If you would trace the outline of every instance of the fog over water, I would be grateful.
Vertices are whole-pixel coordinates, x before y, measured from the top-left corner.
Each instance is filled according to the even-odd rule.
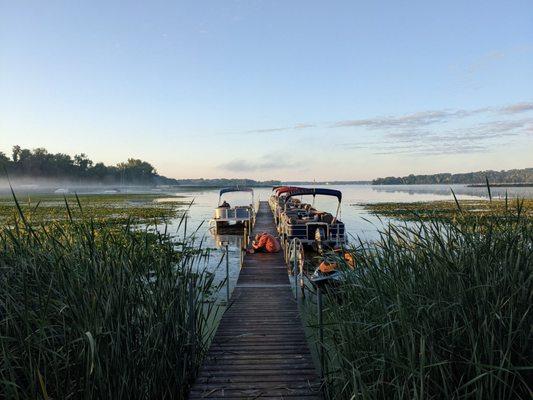
[[[119,183],[108,184],[95,182],[87,184],[86,182],[81,183],[76,181],[70,180],[47,179],[41,178],[36,179],[27,177],[21,178],[16,177],[12,179],[0,178],[0,194],[11,193],[11,186],[17,194],[28,194],[32,193],[41,194],[52,194],[57,191],[59,193],[99,194],[104,194],[110,191],[114,192],[137,193],[159,192],[162,190],[152,186],[130,185],[123,185]]]

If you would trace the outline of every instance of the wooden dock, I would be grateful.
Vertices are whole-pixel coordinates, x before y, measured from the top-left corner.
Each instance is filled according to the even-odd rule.
[[[230,306],[223,316],[210,348],[209,353],[190,393],[189,399],[320,399],[320,380],[315,369],[295,300],[293,296],[282,252],[274,254],[257,253],[245,255],[244,263],[230,302]],[[275,235],[276,231],[272,214],[267,202],[260,202],[254,232],[267,232]]]

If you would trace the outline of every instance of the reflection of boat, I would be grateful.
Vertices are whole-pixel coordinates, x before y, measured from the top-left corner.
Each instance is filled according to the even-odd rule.
[[[227,244],[232,248],[239,249],[242,247],[242,243],[243,239],[242,235],[220,234],[214,234],[214,239],[216,248],[221,248]]]
[[[297,237],[303,245],[314,245],[320,253],[322,246],[331,247],[338,247],[346,242],[344,223],[338,219],[342,197],[342,193],[338,190],[316,188],[312,189],[300,189],[288,191],[286,195],[283,199],[283,205],[278,206],[284,208],[279,213],[278,229],[282,238],[285,243],[289,243]],[[290,201],[293,196],[313,195],[313,199],[316,195],[335,196],[338,200],[338,204],[335,216],[328,212],[318,211],[310,204]]]
[[[245,226],[249,227],[252,226],[255,218],[254,197],[254,193],[252,188],[235,186],[221,189],[219,195],[218,205],[214,212],[214,218],[210,221],[215,227],[217,232],[223,231],[227,232],[232,230],[239,231]],[[251,203],[247,205],[230,206],[230,204],[225,201],[221,202],[224,194],[233,192],[247,192],[251,193]]]

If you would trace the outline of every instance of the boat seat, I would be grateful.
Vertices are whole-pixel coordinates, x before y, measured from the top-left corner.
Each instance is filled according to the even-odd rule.
[[[326,222],[324,223],[331,224],[333,222],[334,218],[332,214],[326,213],[322,215],[321,216],[319,219],[321,222]]]

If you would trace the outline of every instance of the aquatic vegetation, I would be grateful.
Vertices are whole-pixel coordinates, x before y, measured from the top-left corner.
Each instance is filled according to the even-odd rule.
[[[153,223],[155,219],[160,222],[179,215],[181,207],[190,203],[186,198],[179,196],[171,196],[163,194],[108,194],[82,195],[69,194],[65,195],[33,195],[18,198],[19,205],[23,211],[26,219],[33,224],[40,224],[52,221],[65,221],[71,218],[76,219],[92,219],[95,223],[112,222],[123,224],[134,218],[137,223]],[[17,205],[11,196],[0,197],[0,223],[9,223],[19,216]],[[66,202],[75,205],[79,203],[82,207],[71,207],[69,211],[65,206]]]
[[[399,203],[383,203],[361,204],[365,209],[374,214],[390,218],[405,220],[416,221],[421,219],[426,220],[432,220],[439,219],[449,221],[467,218],[472,219],[483,220],[495,218],[500,218],[510,214],[509,211],[516,209],[517,203],[521,208],[522,217],[533,218],[533,199],[512,200],[498,199],[490,200],[461,200],[459,209],[455,201],[442,201]]]
[[[212,299],[219,289],[212,274],[205,269],[206,255],[199,249],[190,247],[191,238],[184,237],[177,241],[166,234],[148,230],[130,229],[137,223],[133,218],[122,228],[111,222],[102,222],[98,227],[91,218],[70,217],[65,221],[53,221],[36,229],[26,218],[22,207],[17,207],[18,217],[0,230],[0,398],[21,399],[116,399],[183,398],[206,351],[217,307]],[[76,206],[69,204],[63,212],[74,216]]]
[[[346,281],[327,296],[324,314],[326,334],[323,344],[329,357],[327,375],[329,396],[336,399],[530,399],[533,366],[532,339],[533,314],[531,308],[533,297],[533,222],[523,214],[523,210],[518,206],[483,221],[468,218],[447,222],[435,217],[421,218],[414,224],[391,223],[384,228],[377,242],[360,242],[350,250],[356,261],[355,271],[346,271]],[[465,202],[457,202],[456,207],[465,211]]]

